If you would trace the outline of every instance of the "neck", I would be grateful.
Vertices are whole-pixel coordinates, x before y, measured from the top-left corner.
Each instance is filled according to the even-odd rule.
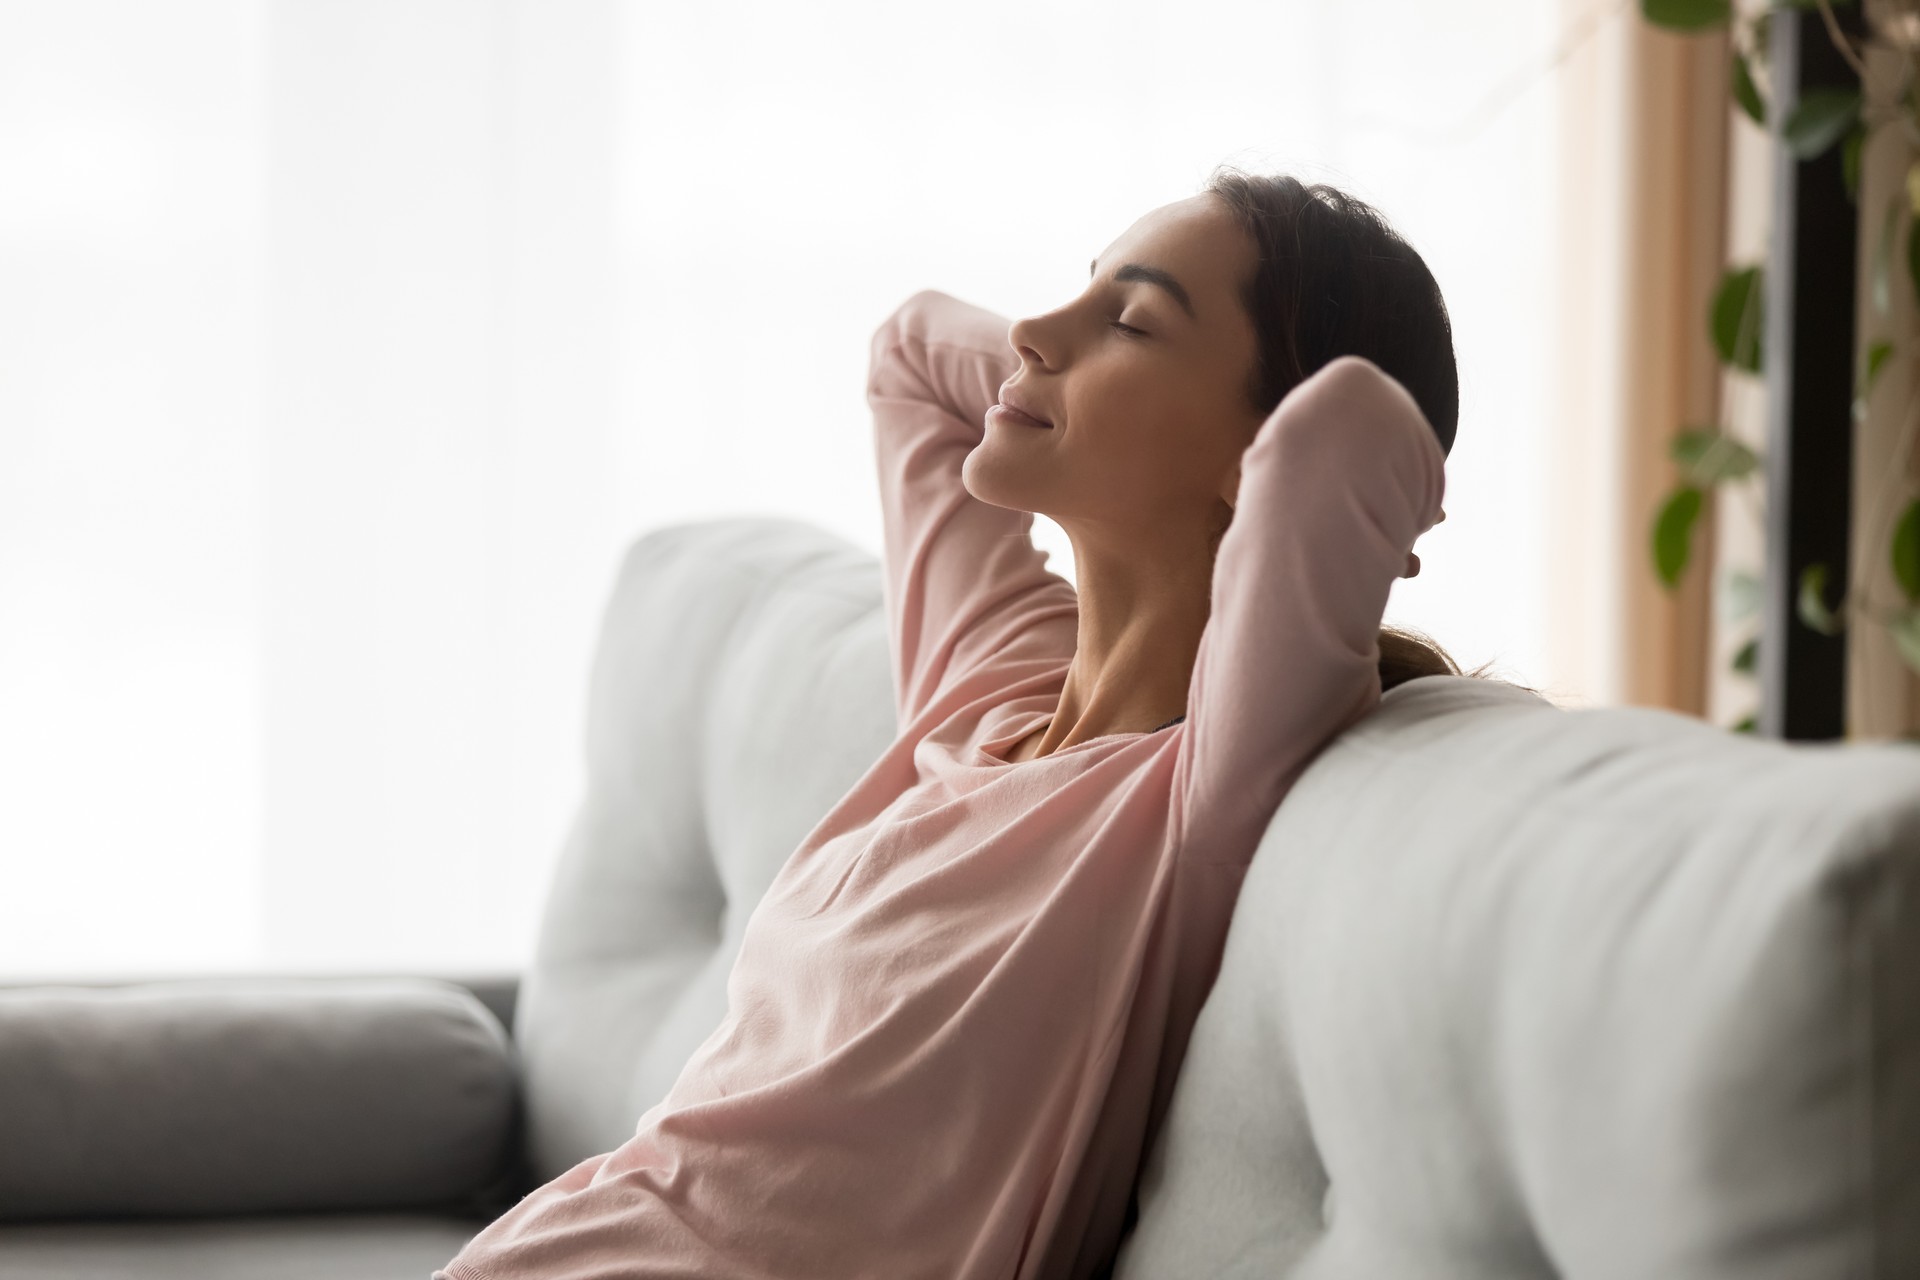
[[[1037,747],[1038,755],[1108,734],[1153,731],[1185,713],[1191,675],[1211,606],[1212,550],[1205,542],[1148,549],[1111,544],[1085,529],[1069,529],[1074,546],[1079,605],[1076,649],[1056,711]]]

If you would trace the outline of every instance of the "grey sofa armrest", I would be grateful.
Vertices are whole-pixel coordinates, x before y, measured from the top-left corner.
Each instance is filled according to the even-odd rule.
[[[42,986],[0,989],[0,1220],[415,1208],[481,1209],[499,1199],[517,1161],[521,1126],[517,1063],[506,1029],[471,990],[439,979],[235,977],[108,987]]]

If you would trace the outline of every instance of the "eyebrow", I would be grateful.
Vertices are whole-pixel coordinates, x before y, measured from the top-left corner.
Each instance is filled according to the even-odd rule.
[[[1128,263],[1121,266],[1114,274],[1114,280],[1121,283],[1135,281],[1157,285],[1168,292],[1179,304],[1190,318],[1198,320],[1189,293],[1179,281],[1163,270],[1137,263]],[[1096,274],[1097,258],[1089,261],[1089,274],[1091,278]]]

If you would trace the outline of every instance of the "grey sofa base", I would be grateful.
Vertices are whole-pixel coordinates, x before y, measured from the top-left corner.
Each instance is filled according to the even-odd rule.
[[[202,1280],[214,1276],[246,1276],[254,1280],[422,1280],[453,1256],[490,1220],[424,1214],[293,1214],[201,1219],[10,1224],[0,1235],[0,1280]]]

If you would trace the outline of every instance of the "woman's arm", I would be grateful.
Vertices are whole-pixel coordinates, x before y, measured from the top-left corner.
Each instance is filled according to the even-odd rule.
[[[1003,654],[1038,621],[1055,621],[1030,639],[1070,655],[1076,636],[1077,599],[1070,583],[1045,568],[1046,554],[1031,543],[1033,514],[982,503],[963,488],[961,464],[985,434],[985,414],[1021,363],[1008,338],[1009,319],[933,289],[909,297],[873,334],[867,396],[874,418],[876,459],[884,522],[885,586],[899,723],[904,725],[927,706],[938,690],[988,656]]]
[[[1216,555],[1210,612],[1189,688],[1189,719],[1175,766],[1174,793],[1183,860],[1242,864],[1250,859],[1280,801],[1323,746],[1379,705],[1378,633],[1393,580],[1407,569],[1415,538],[1437,522],[1445,487],[1444,454],[1430,425],[1407,390],[1368,360],[1342,356],[1315,373],[1281,401],[1243,455],[1235,514]]]

